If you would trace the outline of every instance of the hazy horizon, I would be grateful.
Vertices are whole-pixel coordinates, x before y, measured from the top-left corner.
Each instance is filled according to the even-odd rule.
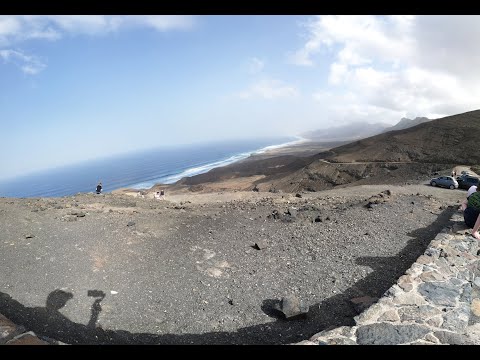
[[[54,171],[78,168],[88,164],[95,163],[115,161],[124,158],[138,157],[139,155],[162,151],[164,150],[170,152],[176,149],[183,151],[188,148],[197,149],[214,145],[219,145],[236,142],[261,141],[269,140],[274,141],[276,140],[280,143],[268,147],[282,146],[293,141],[298,141],[304,138],[296,136],[291,137],[262,138],[238,139],[234,140],[232,139],[203,142],[197,142],[159,146],[116,153],[84,159],[48,167],[41,168],[24,172],[14,175],[0,174],[0,183],[10,182],[15,180],[18,178],[23,178],[50,173]],[[290,139],[289,142],[285,140]]]
[[[2,132],[0,167],[0,179],[7,178],[100,158],[147,150],[164,146],[266,137],[298,136],[306,132],[359,122],[396,124],[403,118],[427,117],[434,119],[480,108],[476,95],[480,87],[476,72],[480,57],[476,44],[480,29],[480,16],[304,16],[294,15],[162,16],[43,15],[13,16],[1,15],[0,20],[0,124]]]

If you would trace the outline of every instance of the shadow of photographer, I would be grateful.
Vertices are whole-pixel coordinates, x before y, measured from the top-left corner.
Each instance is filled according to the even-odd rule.
[[[56,289],[47,296],[45,307],[27,307],[15,300],[8,294],[0,292],[0,308],[3,314],[13,321],[28,327],[29,330],[41,335],[70,344],[92,344],[111,343],[115,340],[112,338],[113,332],[106,331],[96,326],[101,310],[101,302],[105,296],[105,292],[98,290],[89,290],[87,295],[96,298],[91,307],[91,316],[89,322],[85,325],[73,322],[61,313],[60,309],[64,307],[69,300],[73,298],[73,294],[60,289]]]

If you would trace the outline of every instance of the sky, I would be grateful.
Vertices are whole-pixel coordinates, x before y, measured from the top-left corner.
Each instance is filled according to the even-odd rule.
[[[165,146],[224,140],[300,135],[304,132],[361,121],[394,125],[403,117],[423,116],[437,118],[479,109],[480,93],[480,16],[382,16],[352,15],[338,16],[260,15],[196,16],[134,15],[54,15],[2,16],[0,23],[0,179],[96,158]]]

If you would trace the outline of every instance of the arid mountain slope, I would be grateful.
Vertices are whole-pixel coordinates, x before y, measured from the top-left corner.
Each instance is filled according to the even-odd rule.
[[[192,191],[209,191],[213,189],[275,191],[280,190],[287,192],[318,191],[340,186],[368,184],[404,184],[424,181],[436,173],[448,174],[455,165],[471,165],[480,164],[480,154],[476,150],[480,133],[480,110],[478,110],[426,122],[410,128],[381,134],[333,148],[326,151],[319,146],[319,153],[311,156],[301,156],[287,155],[268,158],[250,159],[223,167],[214,169],[207,173],[183,179],[173,186],[171,190],[188,188]],[[238,186],[234,186],[237,178]]]
[[[396,130],[400,130],[412,127],[417,125],[423,123],[431,121],[432,120],[426,117],[417,117],[414,119],[402,118],[397,124],[391,127],[386,128],[383,132],[393,131]]]
[[[480,153],[474,150],[478,147],[480,131],[480,110],[478,110],[438,119],[409,128],[377,135],[338,147],[317,155],[317,158],[322,158],[332,162],[417,162],[440,163],[475,164],[480,163]]]
[[[480,111],[474,111],[429,121],[410,128],[386,133],[374,136],[334,148],[311,157],[314,159],[306,166],[294,172],[279,179],[266,178],[257,180],[257,187],[263,189],[272,187],[290,192],[306,190],[317,191],[348,184],[352,185],[371,184],[404,184],[410,182],[423,181],[438,172],[443,173],[449,173],[452,168],[458,164],[471,165],[480,164],[480,154],[475,151],[480,133]],[[261,183],[271,183],[262,187]]]
[[[307,165],[312,161],[311,157],[301,157],[286,155],[288,156],[279,156],[265,159],[255,160],[248,160],[226,166],[213,169],[206,173],[190,177],[184,178],[177,182],[178,185],[196,185],[213,181],[226,180],[241,177],[247,177],[255,175],[264,175],[268,177],[273,175],[286,174],[290,174],[299,169]]]
[[[333,127],[307,132],[302,134],[303,137],[317,141],[350,141],[359,139],[381,133],[389,126],[383,123],[373,123],[373,124],[362,122],[353,122],[345,125]]]

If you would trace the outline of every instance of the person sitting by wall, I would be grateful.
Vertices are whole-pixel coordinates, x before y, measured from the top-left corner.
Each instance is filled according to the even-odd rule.
[[[480,235],[478,231],[480,228],[480,191],[475,191],[468,197],[466,210],[465,208],[464,213],[464,220],[466,225],[470,228],[472,228],[472,236],[479,240],[480,240]]]
[[[466,209],[468,201],[468,199],[473,193],[477,191],[477,186],[475,185],[473,185],[468,189],[466,198],[462,203],[459,210],[464,211]]]

